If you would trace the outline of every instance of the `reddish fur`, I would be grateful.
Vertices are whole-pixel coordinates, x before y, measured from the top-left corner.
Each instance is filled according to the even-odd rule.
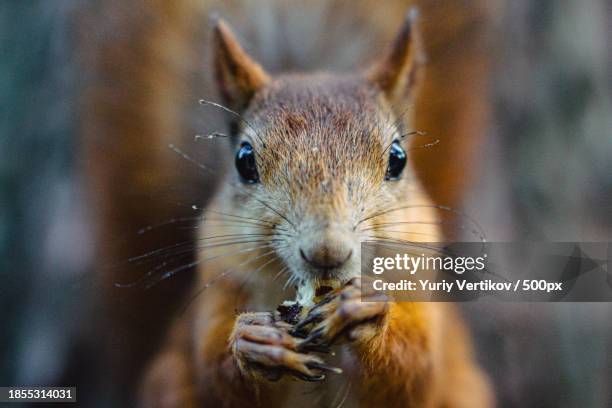
[[[410,53],[392,50],[373,75],[340,77],[331,75],[289,76],[247,86],[244,77],[250,76],[249,69],[260,70],[243,54],[237,43],[223,44],[223,49],[233,49],[246,64],[237,69],[229,67],[224,60],[237,58],[223,54],[218,66],[224,81],[222,87],[230,85],[237,92],[224,95],[231,103],[235,99],[242,100],[245,92],[254,94],[244,114],[257,133],[249,138],[259,155],[258,167],[262,183],[271,191],[257,202],[270,201],[290,218],[289,210],[300,211],[295,216],[342,220],[358,207],[362,216],[370,205],[379,206],[390,200],[419,199],[418,182],[410,177],[385,189],[383,149],[392,137],[383,129],[393,117],[383,119],[389,98],[398,96],[397,87],[406,87],[406,82],[398,73],[411,77],[411,71],[416,62]],[[343,375],[357,379],[356,390],[364,406],[465,407],[487,407],[491,404],[486,383],[471,357],[459,318],[443,304],[391,303],[388,311],[372,335],[360,338],[349,346],[358,364]],[[208,291],[201,299],[192,318],[192,333],[195,349],[184,354],[186,364],[195,360],[194,376],[191,381],[201,402],[215,401],[215,405],[241,406],[258,397],[265,406],[281,405],[284,394],[278,384],[270,383],[236,361],[229,344],[234,342],[236,317],[230,306],[231,298],[240,298],[239,305],[245,306],[256,294],[247,288],[240,292],[234,287],[240,280],[240,275],[222,279],[214,294]],[[250,198],[260,190],[245,188],[235,190],[223,188],[213,206],[245,217],[257,215],[277,224],[283,221],[277,211],[265,213],[254,210],[257,203]],[[241,256],[207,262],[201,270],[201,281],[205,282],[240,262]],[[412,220],[408,210],[383,217],[387,220]],[[405,48],[402,38],[406,41],[413,37],[403,30],[394,46]],[[159,382],[149,379],[143,392],[146,398]],[[435,227],[428,225],[410,231],[435,234]],[[419,219],[426,219],[431,210],[418,210]],[[218,230],[204,222],[202,228],[209,232]],[[215,254],[215,250],[205,250],[206,257]],[[289,202],[294,206],[283,209],[282,204]],[[270,299],[266,299],[266,307],[274,307]],[[313,153],[310,146],[320,146]],[[264,250],[246,255],[255,256]],[[471,383],[463,377],[476,379]],[[469,386],[460,388],[456,382]],[[382,126],[370,127],[371,122]]]
[[[147,251],[152,245],[124,247],[115,238],[132,233],[143,226],[176,214],[172,198],[159,191],[161,186],[184,180],[175,163],[160,162],[165,138],[181,130],[180,103],[186,86],[181,69],[164,60],[161,64],[156,59],[167,50],[181,50],[192,40],[194,3],[185,1],[174,7],[162,2],[143,3],[143,7],[160,20],[151,22],[132,16],[127,18],[132,32],[123,43],[104,44],[97,51],[95,65],[115,90],[98,87],[85,96],[86,110],[85,132],[89,135],[90,169],[101,197],[99,207],[103,258],[117,260]],[[481,42],[483,13],[476,0],[464,2],[422,2],[420,23],[428,61],[415,95],[415,126],[435,137],[443,134],[445,139],[436,150],[415,150],[415,168],[427,191],[438,204],[457,205],[468,182],[472,158],[486,127],[487,108],[485,103],[487,63]],[[443,304],[393,304],[379,335],[368,344],[356,344],[354,351],[363,368],[361,372],[346,374],[359,377],[362,402],[368,406],[443,406],[474,407],[491,405],[487,385],[473,361],[467,335],[459,317]],[[251,405],[256,398],[270,406],[281,405],[283,384],[252,383],[244,378],[229,354],[228,345],[235,319],[236,297],[240,308],[252,294],[230,281],[220,281],[214,290],[199,298],[189,314],[181,317],[148,372],[142,393],[144,406]],[[123,371],[125,384],[138,373],[144,353],[135,353],[143,343],[152,349],[164,324],[164,297],[150,293],[139,297],[132,292],[128,301],[150,319],[143,322],[144,330],[133,329],[133,320],[116,310],[112,312],[118,336],[134,345],[110,363],[115,373]],[[222,46],[231,38],[222,28],[217,34],[217,49],[226,61],[235,61],[217,72],[217,78],[228,102],[238,90],[247,101],[256,94],[249,89],[260,87],[269,81],[265,73],[233,44]],[[263,92],[255,107],[279,121],[281,131],[296,135],[310,123],[305,113],[289,109],[277,109],[278,98],[267,98]],[[351,108],[350,99],[332,126],[338,129],[356,128],[370,114],[367,103]],[[225,265],[212,262],[201,273],[202,282],[224,269]],[[389,5],[389,16],[402,14],[407,2],[399,1]],[[105,282],[130,281],[124,275],[104,274]],[[227,86],[227,71],[240,78],[238,87]],[[368,8],[355,5],[355,14],[368,15]],[[359,88],[360,95],[368,99],[372,89]],[[384,20],[381,32],[388,32],[394,25]],[[274,178],[274,169],[271,165],[262,177]],[[138,197],[125,196],[126,191],[142,192]],[[166,183],[159,179],[160,169],[165,169]],[[307,87],[316,90],[318,81],[307,82]],[[117,180],[123,180],[126,189],[117,188]],[[312,101],[297,99],[296,107]],[[244,108],[244,101],[237,100],[236,109]],[[403,70],[387,70],[383,77]],[[324,97],[320,87],[314,98]],[[115,64],[132,60],[128,67]],[[356,77],[343,80],[349,82],[362,80]],[[415,138],[414,145],[422,144],[424,140]],[[143,211],[143,198],[148,204]]]
[[[225,102],[231,109],[242,110],[253,96],[253,90],[261,87],[270,80],[259,64],[251,60],[249,56],[240,48],[236,40],[223,21],[219,21],[214,28],[214,33],[213,37],[215,54],[214,58],[218,61],[223,61],[215,68],[215,75],[220,93]]]

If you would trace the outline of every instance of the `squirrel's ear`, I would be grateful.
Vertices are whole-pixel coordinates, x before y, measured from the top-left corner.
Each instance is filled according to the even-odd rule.
[[[245,52],[228,26],[222,19],[215,19],[213,26],[213,45],[214,73],[218,88],[224,103],[230,108],[237,111],[244,110],[255,93],[259,89],[269,81],[269,77],[260,65],[256,62]]]
[[[400,30],[392,44],[386,49],[381,57],[367,69],[366,76],[370,81],[378,86],[386,95],[389,100],[396,101],[409,97],[416,81],[418,72],[425,59],[420,42],[420,38],[416,23],[418,16],[418,11],[416,7],[411,7]]]

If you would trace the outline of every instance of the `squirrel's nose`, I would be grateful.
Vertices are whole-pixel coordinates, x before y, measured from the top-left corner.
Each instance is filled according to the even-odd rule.
[[[310,265],[318,269],[332,269],[340,267],[350,259],[352,255],[352,249],[345,243],[336,241],[332,243],[316,243],[300,248],[300,255]]]

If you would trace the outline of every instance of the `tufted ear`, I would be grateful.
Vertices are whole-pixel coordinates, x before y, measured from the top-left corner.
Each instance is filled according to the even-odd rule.
[[[269,82],[269,77],[262,67],[245,52],[228,26],[222,19],[215,19],[213,31],[213,46],[214,72],[217,86],[224,103],[231,109],[240,112],[244,110],[255,93],[259,89]]]
[[[423,64],[425,60],[421,45],[420,36],[416,24],[418,16],[418,11],[416,7],[412,7],[408,12],[401,28],[394,41],[384,52],[366,71],[366,77],[383,91],[390,101],[397,102],[410,97],[416,83],[419,69]]]

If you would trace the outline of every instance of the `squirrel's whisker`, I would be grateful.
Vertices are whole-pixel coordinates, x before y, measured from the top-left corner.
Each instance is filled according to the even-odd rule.
[[[212,224],[207,224],[206,227],[198,226],[186,227],[182,227],[182,229],[190,229],[197,230],[202,229],[208,227],[235,228],[239,229],[245,227],[245,225],[234,225]],[[288,233],[274,229],[270,229],[267,233],[257,233],[263,236],[275,236],[291,238],[296,235]],[[245,235],[249,233],[244,233],[238,234],[231,234],[237,236],[241,235]],[[200,240],[204,239],[208,239],[210,237],[201,237]]]
[[[285,273],[290,269],[286,266],[285,266],[271,279],[274,281],[275,281],[283,274]]]
[[[404,240],[396,239],[389,239],[382,237],[374,237],[374,239],[367,240],[361,241],[369,244],[374,244],[386,247],[403,248],[407,247],[411,248],[415,248],[423,250],[429,250],[436,254],[440,254],[452,256],[454,254],[444,249],[441,247],[437,247],[425,244],[420,242]]]
[[[435,221],[410,221],[406,222],[399,222],[397,223],[391,222],[376,224],[364,228],[360,228],[360,231],[365,232],[375,230],[388,228],[406,224],[411,225],[438,225],[439,223]]]
[[[194,165],[200,169],[204,171],[213,176],[217,176],[218,175],[208,167],[199,162],[190,156],[182,150],[173,144],[169,144],[168,147],[177,154],[181,157]],[[228,185],[237,189],[236,185],[230,182],[224,182]],[[247,193],[244,188],[239,190],[243,193]],[[252,196],[252,194],[249,195]]]
[[[415,135],[424,135],[427,133],[420,131],[415,131],[417,130],[399,135],[398,139],[392,138],[392,139],[386,146],[383,150],[382,155],[381,153],[381,157],[382,159],[396,140],[402,141],[405,137]],[[412,147],[411,149],[408,150],[412,150]]]
[[[197,166],[197,167],[210,173],[212,171],[207,167],[198,162],[190,156],[171,143],[168,147],[185,159]],[[284,220],[295,229],[296,227],[294,223],[292,222],[284,215],[278,210],[274,208],[267,203],[255,197],[252,194],[249,196],[267,208],[280,217]],[[226,109],[228,109],[216,103],[207,101],[201,100],[201,103],[205,103],[220,107]],[[244,193],[244,188],[240,190]],[[234,185],[230,183],[231,187]],[[227,110],[231,112],[231,110]]]
[[[156,224],[149,225],[138,230],[137,232],[140,236],[144,234],[155,229],[174,224],[180,222],[184,222],[197,221],[201,219],[201,217],[196,216],[192,217],[183,217],[171,218]]]
[[[276,249],[261,256],[262,257],[266,255],[271,257],[261,265],[254,270],[247,273],[246,277],[244,278],[242,283],[240,284],[239,289],[236,295],[236,300],[239,293],[243,290],[244,286],[248,283],[252,276],[256,275],[260,272],[267,266],[278,260],[279,259],[272,255],[276,254]],[[259,258],[257,256],[254,260]],[[237,300],[234,301],[237,303]]]
[[[410,147],[409,151],[410,150],[414,150],[428,148],[432,147],[440,143],[440,139],[435,139],[434,141],[422,145]]]
[[[219,103],[203,99],[199,99],[198,103],[201,105],[207,105],[216,107],[221,109],[235,116],[248,126],[254,133],[259,140],[263,147],[265,148],[265,143],[258,133],[255,127],[241,115],[237,112]]]
[[[223,215],[234,218],[253,221],[258,221],[265,224],[269,224],[275,227],[276,227],[276,223],[275,223],[271,221],[258,218],[242,216],[229,213],[222,212],[211,209],[206,209],[208,210],[203,210],[206,212]]]
[[[429,237],[433,238],[440,237],[438,235],[424,232],[407,230],[402,231],[394,230],[378,229],[374,229],[371,231],[380,233],[387,234],[393,233],[398,234],[413,235],[418,236]],[[394,237],[390,237],[388,238],[392,238]]]
[[[370,227],[365,228],[361,228],[360,231],[365,232],[375,230],[387,231],[386,228],[394,227],[400,225],[412,224],[433,225],[450,225],[457,229],[465,231],[469,233],[477,238],[481,241],[483,241],[483,237],[478,231],[463,224],[458,224],[457,222],[449,221],[398,221],[396,222],[387,222],[383,223],[375,224]]]
[[[210,140],[216,138],[227,138],[230,136],[219,132],[212,132],[205,135],[201,134],[197,134],[193,137],[195,141],[206,140]]]
[[[206,283],[199,289],[196,292],[188,301],[184,307],[183,312],[187,309],[192,302],[203,292],[214,284],[220,279],[237,270],[241,267],[266,256],[270,256],[276,252],[276,250],[272,250],[254,257],[242,262],[234,267],[230,268],[227,268]],[[256,271],[260,270],[258,268]]]
[[[184,247],[190,245],[194,246],[195,244],[191,239],[190,241],[186,241],[174,244],[164,247],[139,255],[128,258],[127,263],[131,263],[135,262],[137,264],[141,264],[138,262],[150,257],[155,256],[159,254],[163,255],[163,252],[169,250],[177,248]]]
[[[246,233],[226,234],[200,237],[195,240],[198,241],[205,241],[213,239],[222,238],[248,237],[265,237],[279,235],[273,232],[271,233]]]
[[[161,248],[148,252],[144,254],[128,258],[128,262],[131,263],[144,260],[143,259],[154,257],[152,256],[166,255],[165,251],[180,248],[191,245],[195,247],[196,242],[215,238],[226,238],[246,236],[254,236],[254,234],[242,233],[238,234],[227,234],[223,236],[217,236],[205,237],[194,240],[186,241],[180,243],[174,244]],[[275,233],[268,234],[257,234],[260,236],[269,236],[280,235]]]
[[[159,254],[159,256],[164,256],[167,258],[161,263],[165,266],[169,262],[168,258],[175,256],[183,256],[192,253],[197,253],[197,251],[207,248],[216,248],[226,246],[230,246],[251,243],[263,243],[263,245],[259,245],[248,249],[249,250],[240,250],[228,253],[220,254],[207,258],[196,260],[188,265],[196,266],[200,263],[225,256],[229,256],[234,254],[238,254],[271,246],[269,240],[255,240],[233,241],[219,243],[217,242],[206,245],[195,245],[192,243],[187,249],[181,248],[178,252]],[[159,268],[155,267],[140,278],[133,282],[125,284],[115,283],[115,286],[122,288],[129,288],[141,285],[145,281],[149,278],[152,277]],[[162,279],[158,280],[154,284],[175,274],[179,270],[173,270],[164,274]],[[147,285],[146,289],[150,288],[153,285]],[[178,269],[183,269],[183,267]]]
[[[196,160],[190,156],[182,150],[175,145],[173,144],[169,144],[168,147],[169,148],[184,159],[198,167],[200,169],[205,171],[210,174],[215,175],[216,175],[211,169]]]
[[[459,216],[464,218],[470,222],[475,225],[482,238],[482,242],[486,242],[486,235],[481,225],[473,218],[467,214],[461,211],[447,206],[434,204],[430,205],[420,204],[413,204],[409,205],[405,205],[382,210],[359,220],[356,225],[357,226],[369,220],[397,211],[404,209],[425,208],[433,208],[451,213]]]
[[[221,254],[206,258],[197,260],[185,265],[176,268],[166,272],[145,286],[145,290],[149,289],[158,283],[173,276],[177,273],[194,267],[200,264],[211,260],[234,255],[251,252],[265,248],[270,246],[269,244],[265,244],[233,252]],[[259,242],[257,241],[247,241],[242,243],[255,242]]]
[[[286,229],[279,226],[275,223],[267,220],[241,216],[212,210],[204,210],[204,212],[213,213],[221,216],[220,219],[209,218],[208,216],[204,215],[189,217],[183,217],[171,218],[167,220],[141,228],[137,233],[141,235],[153,230],[159,228],[177,223],[196,221],[199,223],[204,220],[217,221],[239,225],[250,225],[262,227],[269,227],[278,230],[289,231]],[[226,219],[222,217],[228,217]]]
[[[269,209],[283,219],[290,225],[295,229],[297,228],[295,224],[292,222],[284,215],[279,211],[275,209],[271,206],[263,201],[254,197],[253,197],[255,200]]]

